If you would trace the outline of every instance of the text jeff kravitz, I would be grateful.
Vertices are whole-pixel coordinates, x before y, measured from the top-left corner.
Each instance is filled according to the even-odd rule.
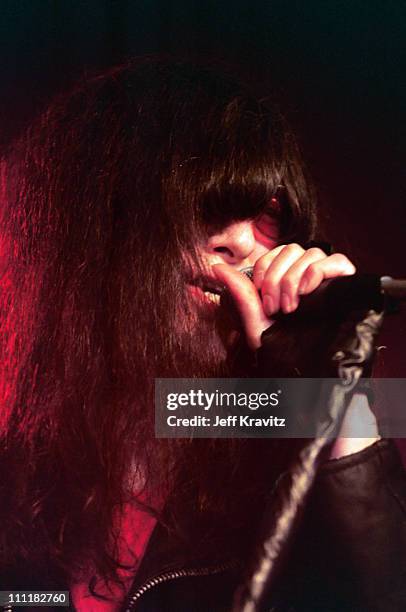
[[[214,418],[205,416],[195,416],[188,418],[177,417],[174,415],[167,416],[167,424],[171,427],[285,427],[285,418],[278,417],[271,415],[264,417],[254,417],[239,415],[230,415],[226,417],[215,416]]]

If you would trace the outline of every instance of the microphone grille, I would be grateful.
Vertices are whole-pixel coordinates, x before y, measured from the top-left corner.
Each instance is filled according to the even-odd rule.
[[[252,281],[253,279],[253,267],[251,266],[244,268],[240,270],[243,273]]]

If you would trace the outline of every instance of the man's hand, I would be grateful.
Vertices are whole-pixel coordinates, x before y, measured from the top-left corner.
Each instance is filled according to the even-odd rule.
[[[257,260],[254,266],[254,272],[253,283],[241,272],[226,264],[217,264],[212,267],[213,272],[220,281],[225,284],[233,298],[239,311],[247,337],[248,345],[254,350],[260,347],[261,341],[261,335],[272,323],[272,316],[280,310],[286,313],[293,312],[299,304],[300,296],[310,293],[316,289],[324,279],[355,274],[356,270],[351,261],[345,256],[339,253],[328,256],[319,248],[304,249],[298,244],[280,245],[268,252]]]
[[[217,264],[212,267],[214,274],[227,287],[235,302],[240,314],[246,334],[248,345],[255,351],[261,344],[261,335],[272,323],[272,316],[281,310],[285,313],[293,312],[297,308],[301,296],[313,292],[324,279],[355,274],[356,268],[344,254],[335,254],[328,256],[319,248],[304,249],[298,244],[280,245],[259,258],[254,265],[253,282],[238,270],[227,264]],[[331,457],[336,458],[359,451],[376,441],[379,437],[375,418],[369,407],[366,397],[355,395],[351,403],[340,433],[341,437],[337,439],[332,448]],[[360,419],[369,423],[367,437],[361,438],[350,437],[352,433],[359,436],[359,425]]]

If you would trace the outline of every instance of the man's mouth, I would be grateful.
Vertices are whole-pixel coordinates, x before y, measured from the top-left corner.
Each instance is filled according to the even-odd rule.
[[[203,292],[205,297],[206,298],[213,303],[217,305],[220,305],[220,295],[207,290]]]
[[[220,302],[221,296],[226,287],[214,279],[210,277],[200,277],[194,279],[189,283],[193,290],[195,294],[208,301],[219,306]]]

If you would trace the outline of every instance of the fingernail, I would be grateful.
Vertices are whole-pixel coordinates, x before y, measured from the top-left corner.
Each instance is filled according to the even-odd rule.
[[[263,295],[263,306],[265,313],[269,316],[270,316],[275,313],[274,312],[274,301],[272,297],[268,294]]]
[[[286,293],[282,293],[281,296],[281,307],[283,311],[283,312],[288,313],[293,309],[293,305],[289,295]]]
[[[309,284],[307,279],[305,278],[303,278],[299,285],[298,292],[299,294],[303,294],[307,291],[308,285]]]

